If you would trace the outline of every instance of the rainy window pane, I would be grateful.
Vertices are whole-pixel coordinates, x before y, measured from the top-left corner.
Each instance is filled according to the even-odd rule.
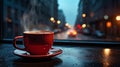
[[[54,34],[54,39],[64,40],[62,39],[69,40],[108,40],[119,41],[120,39],[120,0],[0,0],[0,38],[3,39],[12,39],[16,36],[21,35],[23,35],[23,32],[27,30],[46,30],[53,31],[55,35]]]

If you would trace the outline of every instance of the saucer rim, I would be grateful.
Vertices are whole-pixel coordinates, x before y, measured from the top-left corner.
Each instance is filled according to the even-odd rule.
[[[13,52],[14,54],[20,57],[27,58],[48,58],[56,56],[62,53],[63,52],[62,49],[58,48],[51,48],[51,50],[54,49],[58,49],[55,51],[50,51],[54,53],[50,54],[50,53],[46,55],[24,55],[26,54],[22,55],[24,54],[21,55],[15,52],[16,50],[20,50],[19,49],[15,49]],[[22,50],[20,51],[24,51],[26,50]]]

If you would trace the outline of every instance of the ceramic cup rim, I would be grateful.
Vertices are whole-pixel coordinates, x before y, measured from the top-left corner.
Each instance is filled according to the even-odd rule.
[[[52,31],[38,30],[36,31],[24,31],[23,34],[35,34],[33,35],[37,34],[35,35],[44,34],[54,34],[54,32]]]

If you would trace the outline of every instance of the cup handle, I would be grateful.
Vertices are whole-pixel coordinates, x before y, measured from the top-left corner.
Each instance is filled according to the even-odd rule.
[[[23,36],[16,36],[13,41],[13,46],[17,49],[21,50],[25,50],[25,48],[20,48],[16,45],[16,41],[19,39],[23,38]]]

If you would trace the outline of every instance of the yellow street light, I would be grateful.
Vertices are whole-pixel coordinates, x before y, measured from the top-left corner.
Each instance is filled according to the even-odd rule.
[[[85,28],[86,26],[86,24],[82,24],[82,28]]]
[[[86,16],[85,12],[84,14],[83,12],[82,17],[85,18]]]
[[[55,21],[54,17],[51,17],[50,20],[51,22],[55,23]]]
[[[54,21],[54,17],[51,17],[50,20],[53,21]]]
[[[57,24],[60,24],[62,22],[59,20],[58,19]]]

